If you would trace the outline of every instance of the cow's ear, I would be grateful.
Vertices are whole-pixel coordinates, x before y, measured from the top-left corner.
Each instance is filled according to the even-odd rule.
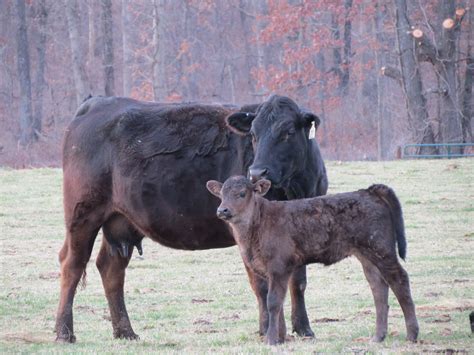
[[[237,134],[244,135],[248,134],[251,128],[252,121],[253,121],[256,115],[254,113],[244,112],[237,112],[232,114],[226,118],[226,122],[229,128]]]
[[[302,114],[305,125],[310,126],[313,121],[314,123],[315,130],[317,130],[321,122],[318,116],[317,116],[311,112],[306,111],[302,111]]]
[[[221,193],[222,183],[214,180],[211,180],[206,183],[206,186],[210,193],[220,198],[221,198]]]
[[[271,186],[271,182],[270,181],[265,179],[261,179],[254,183],[253,187],[255,192],[260,195],[263,196],[268,192]]]

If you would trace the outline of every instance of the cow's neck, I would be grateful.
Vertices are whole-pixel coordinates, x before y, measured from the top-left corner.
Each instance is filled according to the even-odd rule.
[[[312,191],[313,186],[308,186],[309,181],[308,177],[314,175],[315,168],[314,159],[313,155],[314,155],[310,142],[308,142],[307,151],[305,155],[306,159],[305,158],[304,169],[295,173],[290,179],[288,185],[284,189],[287,199],[289,200],[305,198],[314,196],[314,191]]]

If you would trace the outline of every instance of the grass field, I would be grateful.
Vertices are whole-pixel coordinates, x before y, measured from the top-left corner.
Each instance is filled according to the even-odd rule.
[[[263,344],[257,333],[256,301],[248,285],[246,275],[236,248],[195,252],[171,250],[145,239],[143,258],[133,257],[127,272],[126,299],[132,325],[142,340],[136,341],[114,340],[106,302],[95,261],[101,235],[97,239],[89,266],[87,288],[77,290],[74,311],[76,345],[55,344],[53,330],[59,291],[59,269],[57,255],[64,238],[61,189],[61,171],[56,169],[12,170],[0,169],[0,261],[1,265],[0,310],[0,353],[60,352],[65,353],[142,353],[146,352],[213,353],[274,353],[273,349]],[[420,327],[420,341],[415,345],[404,341],[406,333],[402,313],[394,297],[390,294],[389,335],[382,344],[374,344],[369,341],[375,327],[375,312],[370,290],[357,260],[349,258],[332,267],[308,266],[307,309],[316,338],[309,340],[296,337],[278,348],[277,352],[382,352],[387,353],[410,352],[474,352],[474,338],[470,331],[468,317],[474,306],[474,159],[417,161],[328,163],[331,193],[354,190],[378,182],[392,186],[401,200],[404,212],[408,243],[407,263],[403,263],[409,274]],[[289,329],[289,303],[287,299],[285,310]]]

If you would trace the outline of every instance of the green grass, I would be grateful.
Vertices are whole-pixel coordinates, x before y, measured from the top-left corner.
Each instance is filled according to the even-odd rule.
[[[89,266],[87,288],[77,290],[74,311],[74,322],[77,341],[75,345],[54,344],[53,327],[59,292],[59,267],[57,255],[64,238],[61,187],[61,171],[56,169],[15,170],[0,169],[0,353],[143,353],[147,352],[210,353],[274,353],[273,349],[263,344],[257,333],[257,315],[256,302],[236,248],[195,252],[171,250],[145,239],[143,258],[133,257],[128,269],[125,289],[127,305],[134,329],[141,337],[140,341],[113,340],[108,310],[99,275],[94,263],[101,237],[99,233]],[[342,352],[398,353],[441,352],[451,349],[459,351],[474,352],[474,340],[469,327],[468,315],[474,308],[474,159],[456,160],[428,160],[418,161],[327,163],[331,193],[353,190],[366,187],[373,183],[384,183],[394,188],[403,205],[408,241],[408,259],[404,265],[410,275],[412,291],[420,324],[420,340],[416,345],[405,342],[405,327],[400,307],[391,293],[390,299],[389,336],[382,344],[373,344],[368,340],[374,331],[375,312],[370,291],[357,259],[349,258],[334,266],[311,265],[308,269],[307,310],[317,339],[309,340],[296,337],[278,348],[278,352],[310,353],[315,352],[337,353]],[[287,299],[285,311],[289,329],[289,303]]]

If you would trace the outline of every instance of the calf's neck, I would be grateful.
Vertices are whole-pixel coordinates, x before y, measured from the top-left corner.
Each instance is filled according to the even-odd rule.
[[[401,206],[393,190],[384,185],[373,185],[366,189],[353,192],[289,201],[270,201],[262,198],[272,185],[269,180],[260,180],[254,183],[242,176],[234,176],[222,183],[212,180],[207,183],[208,190],[222,200],[217,212],[217,216],[229,223],[246,267],[267,280],[269,284],[267,300],[269,323],[266,340],[271,345],[283,342],[286,335],[286,329],[282,308],[290,276],[296,268],[312,263],[333,264],[349,256],[354,256],[361,262],[364,273],[372,291],[376,309],[376,330],[372,340],[381,342],[387,334],[388,300],[388,288],[392,289],[402,309],[405,320],[408,340],[416,341],[419,328],[411,295],[408,275],[398,260],[397,253],[404,260],[406,253],[406,243]]]

